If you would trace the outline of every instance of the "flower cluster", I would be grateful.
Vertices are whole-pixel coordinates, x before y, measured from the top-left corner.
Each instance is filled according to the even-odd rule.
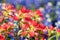
[[[44,14],[38,9],[37,9],[34,11],[26,9],[26,7],[22,6],[20,10],[17,10],[16,7],[15,9],[13,5],[7,3],[3,3],[1,8],[3,9],[1,10],[0,11],[0,40],[10,40],[8,39],[15,40],[22,40],[20,37],[20,36],[23,37],[29,38],[26,40],[32,40],[30,39],[37,40],[41,40],[39,39],[44,40],[50,40],[55,37],[56,37],[57,40],[60,35],[60,29],[56,28],[55,28],[52,26],[49,14],[42,15]],[[50,7],[52,7],[51,4]],[[50,10],[47,11],[50,12]],[[49,7],[48,6],[48,8],[49,8]],[[47,9],[47,8],[46,7],[46,9]],[[52,35],[53,34],[55,35]]]

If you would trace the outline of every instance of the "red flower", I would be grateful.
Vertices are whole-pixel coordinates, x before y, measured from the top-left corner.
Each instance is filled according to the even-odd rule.
[[[0,34],[0,40],[5,40],[5,37],[4,36]]]
[[[9,26],[6,22],[6,24],[4,24],[0,27],[3,28],[5,30],[6,30],[10,27]]]
[[[46,40],[42,35],[42,38],[41,36],[42,40]]]
[[[33,20],[29,17],[25,17],[25,20],[27,21],[31,21]]]
[[[43,21],[45,19],[42,17],[40,17],[40,21]]]
[[[22,34],[20,35],[25,36],[26,34],[26,32],[22,32]]]
[[[43,28],[38,28],[36,29],[41,31],[42,29]]]
[[[43,17],[43,15],[40,10],[36,10],[36,14],[37,14],[41,17]]]
[[[14,36],[14,33],[9,33],[13,36]]]
[[[35,40],[38,40],[38,38],[35,38]]]
[[[35,35],[34,32],[29,32],[30,37],[33,37]]]
[[[29,13],[29,10],[26,10],[26,13]]]
[[[9,24],[11,27],[15,25],[11,22],[9,22]]]
[[[38,36],[40,34],[36,32],[35,31],[35,35]]]
[[[29,26],[29,24],[25,24],[21,27],[23,30],[27,30],[27,29]]]
[[[17,16],[13,16],[14,20],[17,20],[18,22],[19,18]]]
[[[41,23],[37,25],[37,30],[44,30],[46,27]]]
[[[48,27],[51,29],[49,30],[54,30],[54,27],[52,26]]]
[[[36,27],[38,25],[37,21],[32,21],[32,24]]]
[[[10,4],[9,5],[8,4],[6,8],[10,9],[14,8],[14,6]]]
[[[0,22],[4,21],[3,20],[3,18],[0,18]]]
[[[43,29],[47,28],[41,23],[37,25],[39,26],[39,27]]]
[[[6,32],[6,34],[10,34],[12,32]]]
[[[57,29],[58,33],[60,33],[60,29],[59,28]]]
[[[21,12],[26,13],[26,8],[24,6],[21,8]]]

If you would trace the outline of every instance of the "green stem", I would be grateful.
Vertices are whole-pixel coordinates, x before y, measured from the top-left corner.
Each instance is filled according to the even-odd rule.
[[[58,34],[56,29],[56,40],[58,40]]]
[[[48,39],[49,40],[50,40],[56,36],[56,35],[53,36]]]

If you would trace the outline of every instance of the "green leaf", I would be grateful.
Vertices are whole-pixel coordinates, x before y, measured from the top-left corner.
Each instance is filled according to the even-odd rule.
[[[31,10],[34,11],[35,11],[34,5],[33,4]]]
[[[18,5],[16,7],[19,11],[21,7],[21,5]]]

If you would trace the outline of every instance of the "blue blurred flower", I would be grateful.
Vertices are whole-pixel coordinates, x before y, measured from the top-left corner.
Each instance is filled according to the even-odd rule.
[[[45,20],[43,22],[44,25],[49,27],[53,24],[52,23]]]
[[[60,20],[60,14],[58,14],[56,19],[58,20],[56,21]]]
[[[15,8],[18,3],[18,1],[16,0],[6,0],[6,2],[11,4],[15,6]]]
[[[57,19],[58,22],[60,19],[60,0],[58,3],[57,1],[56,10],[55,11],[57,15],[56,19]]]
[[[27,0],[17,0],[18,4],[23,5],[25,5],[25,1]]]
[[[0,10],[2,10],[2,3],[0,3]]]
[[[25,6],[30,9],[31,9],[31,8],[33,4],[33,1],[35,0],[31,1],[33,0],[25,0]]]
[[[57,2],[60,1],[60,0],[56,0]]]
[[[8,34],[8,38],[11,40],[15,40],[14,36],[13,36],[10,34]]]
[[[2,16],[2,12],[0,12],[0,16]]]
[[[51,12],[53,4],[50,2],[48,2],[45,6],[45,11],[46,9],[47,13]]]
[[[36,9],[39,8],[42,2],[42,0],[34,0],[34,4],[33,4]]]
[[[9,21],[13,21],[15,19],[12,18],[8,18]]]
[[[41,3],[42,3],[42,0],[32,0],[34,1],[30,0],[7,0],[5,1],[16,6],[18,5],[16,4],[19,4],[25,6],[26,6],[26,7],[31,9],[31,8],[33,4],[35,8],[39,8]]]
[[[18,35],[18,39],[21,40],[25,40],[26,38],[27,37],[19,36]]]
[[[60,37],[57,39],[60,40]]]
[[[57,28],[60,28],[60,20],[58,20],[55,24]]]
[[[52,0],[44,0],[42,1],[46,4]]]

